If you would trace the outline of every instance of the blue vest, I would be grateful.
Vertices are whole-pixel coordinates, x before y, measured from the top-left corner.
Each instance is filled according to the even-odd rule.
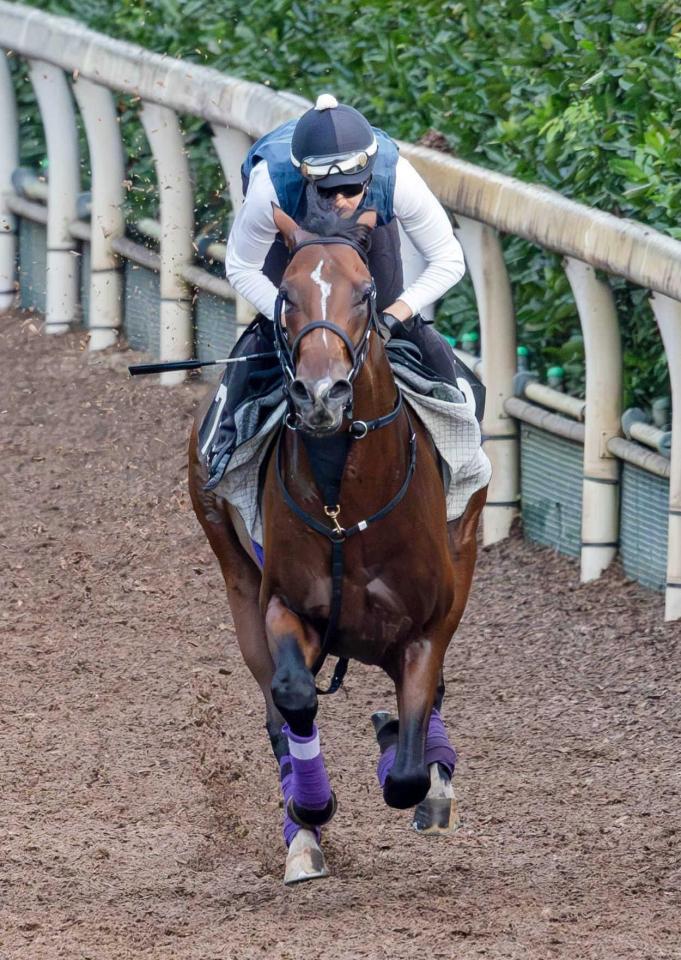
[[[282,209],[297,222],[302,222],[305,214],[305,188],[307,183],[290,160],[291,139],[297,120],[291,120],[278,127],[257,141],[250,150],[242,167],[242,180],[245,195],[251,172],[256,164],[262,160],[267,161],[269,174]],[[379,144],[368,193],[361,207],[376,209],[379,225],[389,224],[394,218],[393,205],[398,148],[386,133],[377,128],[372,128]]]

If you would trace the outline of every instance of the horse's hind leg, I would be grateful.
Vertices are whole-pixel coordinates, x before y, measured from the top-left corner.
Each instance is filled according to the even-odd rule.
[[[453,568],[455,588],[454,615],[453,633],[456,630],[466,607],[477,558],[477,532],[480,516],[486,501],[487,491],[486,487],[472,495],[462,516],[448,523],[448,534],[449,550]]]
[[[426,796],[415,808],[411,824],[412,828],[422,835],[447,834],[455,832],[460,825],[452,781],[456,760],[456,754],[448,739],[440,713],[445,693],[444,676],[441,668],[436,691],[435,702],[430,718],[426,735],[425,752],[425,761],[430,777],[430,787]],[[387,712],[379,712],[371,716],[382,755],[392,746],[396,747],[398,736],[398,719]]]
[[[457,806],[452,782],[456,761],[456,754],[448,739],[440,713],[436,706],[431,715],[426,742],[426,760],[430,777],[430,787],[424,800],[415,808],[411,826],[418,833],[424,835],[440,835],[454,833],[460,825]]]

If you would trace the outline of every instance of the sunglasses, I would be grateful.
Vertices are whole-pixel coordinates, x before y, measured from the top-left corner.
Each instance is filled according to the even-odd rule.
[[[339,194],[346,198],[356,197],[364,191],[366,183],[360,183],[358,184],[348,184],[326,188],[318,186],[317,190],[320,196],[325,199],[332,199]]]

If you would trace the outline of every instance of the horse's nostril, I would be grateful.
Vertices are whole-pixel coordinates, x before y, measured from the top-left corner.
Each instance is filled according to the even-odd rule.
[[[304,382],[299,379],[295,379],[291,384],[289,390],[291,396],[294,401],[302,402],[306,402],[312,399],[308,390]]]
[[[332,385],[327,394],[328,399],[337,402],[349,400],[352,393],[352,387],[349,381],[345,379],[337,381]]]

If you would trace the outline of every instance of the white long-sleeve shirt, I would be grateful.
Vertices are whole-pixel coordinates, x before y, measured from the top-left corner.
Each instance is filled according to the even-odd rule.
[[[418,173],[405,158],[401,157],[397,161],[393,206],[395,216],[411,241],[426,261],[425,270],[397,297],[407,304],[413,313],[417,313],[444,295],[465,273],[463,253],[446,213]],[[262,160],[252,170],[246,197],[230,231],[225,264],[227,277],[232,286],[261,313],[272,320],[277,289],[262,272],[263,264],[277,233],[272,214],[272,203],[279,203],[269,174],[267,162]]]

